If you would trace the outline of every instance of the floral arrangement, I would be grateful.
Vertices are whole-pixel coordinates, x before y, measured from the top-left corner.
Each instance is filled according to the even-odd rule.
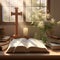
[[[46,35],[46,31],[48,30],[51,30],[55,25],[60,24],[60,21],[57,22],[48,12],[48,14],[44,14],[46,13],[41,9],[42,10],[36,10],[34,13],[33,11],[31,19],[32,23],[30,23],[34,26],[38,27],[40,30],[40,37],[41,35],[40,39],[44,41],[45,43],[47,39]]]

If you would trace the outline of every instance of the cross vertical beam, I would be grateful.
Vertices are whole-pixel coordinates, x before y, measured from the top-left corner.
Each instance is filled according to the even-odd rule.
[[[22,12],[20,12],[19,14],[18,9],[19,8],[15,7],[15,13],[13,12],[11,12],[11,16],[14,15],[15,15],[15,25],[16,23],[15,30],[15,36],[13,37],[17,38],[18,36],[18,15],[22,15]]]

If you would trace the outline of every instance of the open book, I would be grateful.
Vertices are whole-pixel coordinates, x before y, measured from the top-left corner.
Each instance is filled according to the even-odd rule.
[[[42,41],[40,40],[35,39],[31,38],[27,39],[25,38],[21,38],[19,39],[13,39],[10,43],[8,48],[6,52],[9,53],[48,53],[48,51],[46,47]]]

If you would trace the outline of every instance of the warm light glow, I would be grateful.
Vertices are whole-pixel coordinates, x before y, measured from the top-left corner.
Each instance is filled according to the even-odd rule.
[[[40,2],[40,0],[37,0],[37,4],[41,3]]]
[[[38,27],[43,28],[44,28],[44,23],[45,22],[41,21],[38,23]]]
[[[28,35],[28,29],[29,28],[25,27],[23,29],[23,35],[26,36]]]
[[[18,22],[19,28],[23,29],[26,25],[25,22]]]

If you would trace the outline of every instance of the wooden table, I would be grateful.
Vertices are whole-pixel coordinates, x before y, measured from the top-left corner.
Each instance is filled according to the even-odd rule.
[[[14,60],[52,60],[50,59],[56,60],[60,60],[60,51],[54,51],[48,48],[48,49],[50,53],[48,54],[33,54],[27,53],[29,54],[25,53],[27,54],[22,53],[24,54],[6,54],[5,51],[0,51],[0,59],[4,60],[8,59],[9,60],[13,59]]]
[[[14,59],[19,60],[17,59],[21,60],[19,59],[24,60],[52,60],[50,59],[56,60],[60,60],[60,51],[53,51],[49,49],[48,49],[50,53],[48,54],[7,54],[4,52],[0,51],[0,59],[6,59],[4,60],[9,59],[7,60],[12,59],[13,59],[16,60]]]
[[[43,53],[40,54],[36,53],[38,54],[33,53],[35,54],[31,53],[27,53],[23,54],[25,53],[15,54],[6,54],[6,52],[4,50],[4,55],[26,55],[24,54],[29,55],[41,55],[52,56],[60,56],[60,49],[59,51],[57,50],[53,51],[55,50],[48,49],[49,53],[41,54]]]
[[[19,60],[52,60],[50,59],[56,60],[60,60],[60,51],[59,53],[50,51],[50,54],[13,54],[7,55],[3,53],[1,53],[0,58],[1,59],[5,59],[5,60],[7,59],[10,60],[8,59],[12,60],[10,59]]]

